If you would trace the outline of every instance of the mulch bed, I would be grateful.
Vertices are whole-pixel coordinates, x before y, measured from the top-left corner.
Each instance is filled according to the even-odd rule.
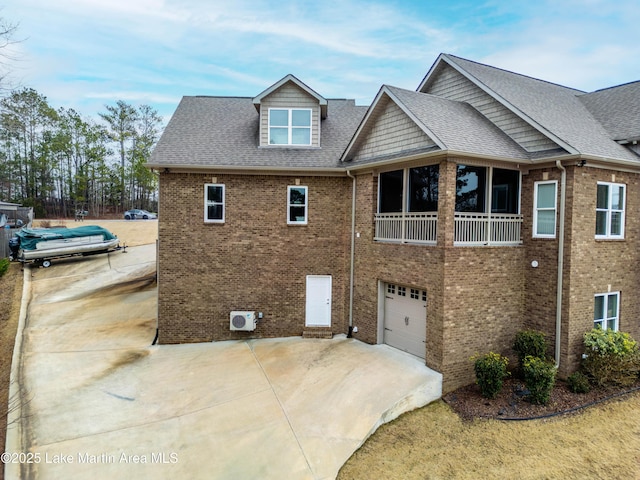
[[[613,398],[617,398],[628,393],[640,390],[640,380],[630,387],[615,387],[604,389],[594,389],[585,394],[577,394],[570,391],[564,381],[558,380],[547,405],[535,405],[527,401],[524,382],[516,377],[508,377],[504,382],[502,390],[495,399],[487,399],[481,396],[479,387],[474,384],[456,390],[443,396],[443,400],[464,420],[472,420],[478,418],[487,418],[505,420],[522,420],[551,417],[557,415],[573,413],[585,407]]]

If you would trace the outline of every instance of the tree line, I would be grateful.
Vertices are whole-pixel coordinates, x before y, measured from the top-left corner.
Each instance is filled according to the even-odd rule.
[[[105,105],[105,111],[99,114],[99,121],[84,117],[73,109],[54,109],[43,95],[31,88],[24,88],[7,93],[0,101],[0,200],[17,203],[33,207],[36,217],[71,217],[78,211],[88,211],[91,216],[118,214],[130,208],[140,208],[157,211],[157,177],[144,166],[160,134],[162,119],[156,110],[147,105],[135,106],[119,99],[115,105]]]

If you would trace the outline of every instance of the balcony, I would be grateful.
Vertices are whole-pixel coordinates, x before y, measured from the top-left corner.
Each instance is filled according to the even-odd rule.
[[[437,213],[433,212],[425,213],[381,213],[375,214],[375,235],[374,240],[404,243],[411,243],[429,245],[436,245],[437,241]]]
[[[513,246],[522,244],[521,233],[522,215],[517,214],[475,213],[469,213],[455,212],[455,225],[454,246]]]
[[[455,223],[454,246],[516,246],[522,244],[521,235],[522,215],[515,214],[477,213],[468,213],[456,212],[454,219]],[[437,245],[437,213],[432,212],[424,213],[381,213],[375,214],[375,235],[374,240],[390,242],[430,245]]]

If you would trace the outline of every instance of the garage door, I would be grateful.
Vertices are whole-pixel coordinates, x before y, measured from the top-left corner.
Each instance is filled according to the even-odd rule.
[[[384,315],[384,343],[422,358],[426,356],[426,291],[393,284],[385,284]]]

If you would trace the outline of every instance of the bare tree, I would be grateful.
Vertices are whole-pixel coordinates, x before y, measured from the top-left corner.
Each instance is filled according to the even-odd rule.
[[[17,59],[14,53],[11,51],[10,46],[21,41],[15,39],[15,35],[19,26],[10,22],[0,16],[0,91],[10,90],[10,86],[6,85],[9,72],[9,64]]]

